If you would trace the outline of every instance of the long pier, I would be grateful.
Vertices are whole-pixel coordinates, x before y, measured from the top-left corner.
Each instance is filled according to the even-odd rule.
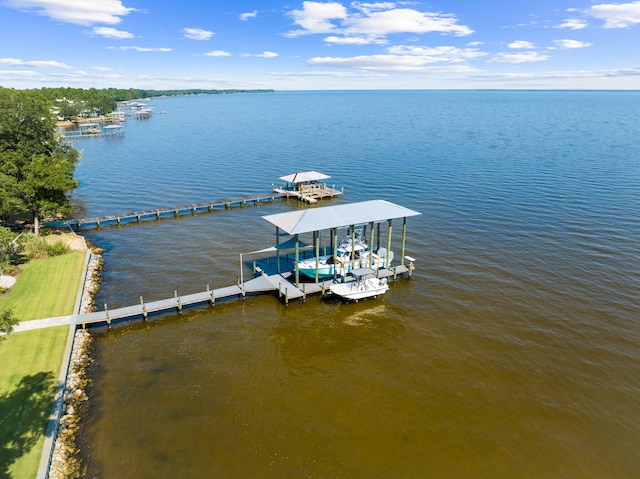
[[[185,307],[209,304],[213,306],[216,300],[227,298],[242,298],[246,296],[266,293],[277,294],[278,298],[286,304],[293,299],[306,299],[307,295],[322,293],[323,295],[329,291],[332,280],[308,283],[302,282],[297,286],[291,281],[292,273],[268,274],[260,268],[255,268],[256,277],[239,284],[212,290],[207,287],[206,291],[180,296],[175,290],[173,297],[161,300],[145,303],[141,296],[139,304],[119,308],[111,310],[105,306],[105,310],[77,315],[77,325],[82,326],[105,323],[110,327],[112,322],[140,318],[147,319],[150,314],[172,312],[181,312]],[[414,258],[406,257],[408,263],[382,268],[377,271],[377,276],[381,278],[395,278],[406,273],[410,278],[414,269]]]
[[[218,200],[210,202],[169,207],[119,214],[80,219],[74,219],[59,221],[51,221],[43,222],[44,227],[68,227],[77,232],[83,229],[98,229],[111,226],[116,226],[133,223],[140,223],[144,221],[174,218],[185,215],[193,215],[210,212],[217,209],[226,209],[234,207],[254,205],[294,197],[310,203],[315,203],[318,199],[331,198],[344,195],[344,191],[333,188],[317,188],[302,195],[296,191],[274,188],[271,193],[250,196],[234,199]]]
[[[273,193],[244,197],[236,199],[219,200],[211,202],[170,207],[97,217],[81,219],[73,219],[62,221],[51,221],[42,223],[46,227],[69,227],[77,232],[83,229],[99,229],[103,227],[115,226],[132,223],[140,223],[144,221],[174,218],[184,215],[192,215],[210,212],[217,209],[224,209],[241,206],[255,205],[261,203],[272,202],[289,196],[278,192]]]

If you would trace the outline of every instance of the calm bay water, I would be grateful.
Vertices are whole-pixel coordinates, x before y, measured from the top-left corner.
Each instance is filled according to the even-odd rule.
[[[280,92],[272,94],[188,97],[154,100],[155,108],[167,114],[126,124],[126,138],[82,140],[76,199],[85,217],[266,193],[279,176],[312,168],[330,174],[347,197],[327,204],[382,198],[422,212],[408,221],[407,253],[417,259],[415,277],[397,281],[382,299],[345,305],[314,297],[285,306],[270,296],[223,302],[146,323],[136,322],[97,333],[93,390],[83,433],[83,452],[92,478],[182,477],[635,477],[640,469],[640,149],[640,92]],[[274,244],[273,229],[260,216],[302,206],[284,202],[91,232],[86,236],[104,249],[107,270],[97,304],[115,307],[169,296],[233,284],[238,274],[238,255]],[[394,224],[394,249],[399,253],[400,227]]]

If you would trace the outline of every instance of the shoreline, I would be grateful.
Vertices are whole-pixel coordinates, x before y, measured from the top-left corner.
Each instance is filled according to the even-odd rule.
[[[63,397],[62,414],[59,421],[58,430],[48,475],[48,479],[62,479],[82,476],[84,466],[78,455],[79,451],[76,442],[76,437],[82,421],[81,412],[88,398],[86,391],[91,382],[87,375],[87,370],[93,361],[90,352],[93,341],[91,334],[85,329],[76,329],[73,347]],[[92,253],[90,258],[79,313],[85,313],[95,309],[94,298],[100,286],[101,276],[104,261],[101,255]]]

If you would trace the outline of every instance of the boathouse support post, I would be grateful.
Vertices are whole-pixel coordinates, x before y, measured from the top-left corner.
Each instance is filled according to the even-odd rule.
[[[276,226],[276,255],[277,265],[276,270],[279,275],[280,272],[280,251],[278,247],[279,245],[279,227]]]
[[[299,268],[298,264],[299,260],[299,237],[296,233],[295,238],[295,268],[294,266],[295,272],[295,284],[298,289],[299,286]]]
[[[369,253],[369,267],[372,268],[374,267],[373,249],[374,239],[374,224],[372,221],[370,224],[370,239],[369,246],[370,244]]]
[[[333,280],[335,281],[337,274],[337,265],[336,261],[337,257],[337,244],[338,246],[337,237],[337,228],[332,228],[332,242],[333,266]]]
[[[391,251],[392,227],[392,221],[390,218],[388,221],[388,227],[387,248],[387,258],[385,266],[388,270],[390,267],[390,260],[389,262]]]
[[[315,262],[315,281],[317,284],[319,276],[318,270],[319,266],[319,252],[320,244],[319,235],[318,231],[314,231],[313,236],[314,236],[314,240]]]
[[[350,255],[351,269],[353,268],[355,259],[355,225],[351,225],[351,253]]]
[[[401,265],[404,265],[405,260],[405,256],[406,236],[406,230],[407,218],[405,217],[403,218],[402,235],[401,258]]]
[[[381,223],[377,223],[377,237],[376,250],[377,252],[380,248],[380,240],[381,236],[380,232],[381,228]],[[371,246],[373,246],[372,244]]]

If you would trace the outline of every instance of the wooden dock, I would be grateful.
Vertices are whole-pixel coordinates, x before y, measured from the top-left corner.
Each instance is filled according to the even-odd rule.
[[[105,227],[144,222],[144,221],[174,218],[185,215],[193,215],[211,212],[218,209],[255,205],[263,203],[271,202],[285,198],[295,197],[303,201],[314,203],[319,199],[332,198],[343,195],[343,191],[327,187],[323,188],[316,188],[312,190],[301,192],[274,188],[271,193],[244,197],[235,199],[218,200],[210,202],[177,206],[90,218],[43,222],[42,226],[55,228],[64,227],[70,228],[77,232],[83,229],[99,229]]]
[[[208,304],[213,306],[216,300],[228,298],[241,298],[251,295],[270,293],[277,294],[278,298],[286,304],[293,299],[306,299],[306,295],[322,293],[323,295],[329,291],[332,280],[327,280],[316,283],[301,282],[298,287],[291,281],[292,273],[268,274],[257,268],[257,276],[243,283],[216,289],[181,296],[175,291],[173,297],[161,300],[145,303],[142,297],[139,304],[123,307],[111,310],[105,306],[105,310],[78,315],[76,324],[84,326],[106,323],[109,327],[113,321],[120,321],[138,318],[147,319],[150,314],[154,314],[170,312],[180,312],[186,307],[204,305]],[[395,279],[399,276],[406,274],[410,277],[414,269],[413,258],[407,258],[411,260],[408,264],[402,264],[377,270],[378,277]]]
[[[115,226],[132,223],[140,223],[144,221],[174,218],[185,215],[192,215],[210,212],[217,209],[224,209],[241,206],[255,205],[261,203],[276,201],[287,196],[273,191],[272,193],[227,200],[219,200],[211,202],[147,210],[99,217],[80,219],[73,219],[62,221],[54,221],[44,222],[42,226],[49,227],[69,227],[75,231],[79,231],[83,229],[99,229],[103,227]]]
[[[329,187],[325,185],[303,185],[297,189],[277,188],[273,186],[273,191],[283,196],[290,197],[294,197],[311,204],[316,202],[321,199],[329,198],[333,198],[337,196],[341,196],[344,194],[344,190],[339,190],[334,187]]]

